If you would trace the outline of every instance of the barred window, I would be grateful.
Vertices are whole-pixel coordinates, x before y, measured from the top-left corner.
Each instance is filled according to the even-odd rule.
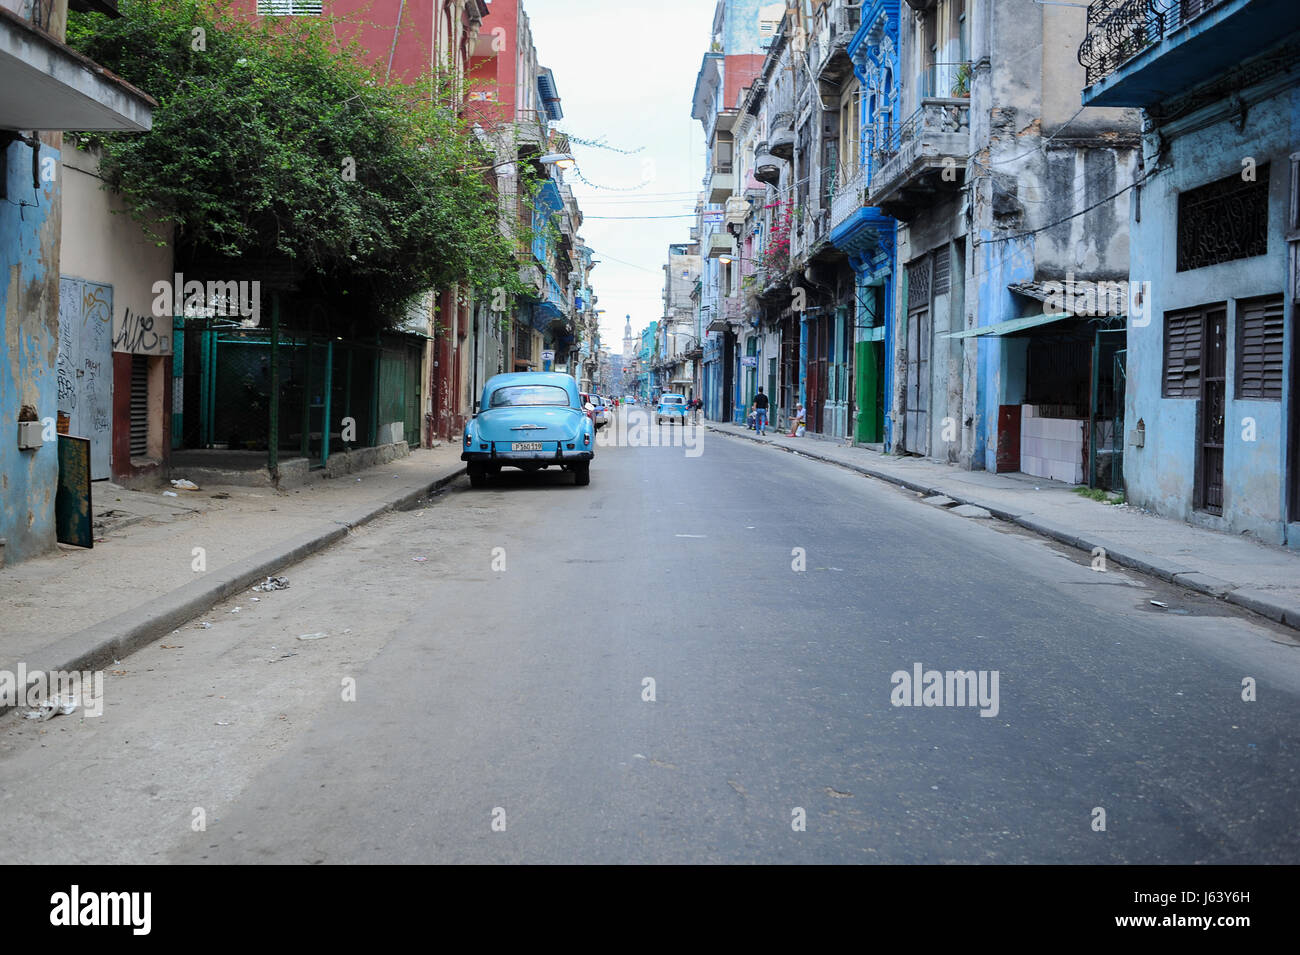
[[[1240,175],[1234,175],[1182,193],[1178,197],[1177,249],[1177,271],[1182,272],[1224,262],[1267,254],[1268,220],[1269,164],[1256,167],[1254,181],[1244,181]]]
[[[1164,369],[1162,383],[1162,397],[1169,398],[1199,397],[1205,317],[1208,309],[1198,308],[1180,312],[1167,313],[1165,319],[1164,352]]]
[[[1281,400],[1283,389],[1283,359],[1284,313],[1283,296],[1281,294],[1239,302],[1238,310],[1236,385],[1236,398],[1241,399]]]
[[[262,16],[318,16],[322,15],[323,0],[257,0],[257,15]]]

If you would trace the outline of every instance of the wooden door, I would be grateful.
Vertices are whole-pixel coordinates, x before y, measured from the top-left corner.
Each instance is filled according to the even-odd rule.
[[[1204,321],[1202,392],[1199,407],[1200,418],[1198,431],[1200,440],[1196,493],[1195,497],[1199,508],[1214,514],[1222,514],[1223,500],[1226,379],[1226,308],[1215,308],[1207,312]]]

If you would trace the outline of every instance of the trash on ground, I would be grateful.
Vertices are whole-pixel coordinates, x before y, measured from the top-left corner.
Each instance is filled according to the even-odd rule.
[[[242,608],[242,607],[238,606],[229,611],[229,612],[233,614],[233,613],[237,613],[241,612]]]
[[[316,633],[300,635],[296,639],[305,641],[322,639],[327,637],[327,633],[321,632]]]
[[[428,558],[424,556],[418,556],[411,559],[416,562],[427,562]]]
[[[258,597],[252,597],[251,600],[253,602],[260,602],[260,598]]]
[[[213,623],[204,621],[196,624],[196,628],[203,629],[212,629]]]
[[[228,721],[216,721],[215,725],[222,726],[226,726],[233,725]]]
[[[1155,600],[1150,600],[1149,603],[1156,606],[1163,608],[1168,608],[1168,604],[1164,602]]]
[[[78,707],[78,701],[73,696],[61,696],[48,699],[39,704],[38,709],[26,712],[25,718],[44,722],[56,715],[71,715]]]
[[[288,589],[289,585],[289,578],[282,576],[268,576],[263,583],[254,586],[251,590],[259,592],[265,592]]]
[[[186,479],[172,479],[170,482],[173,487],[180,490],[195,491],[200,490],[199,486]]]
[[[173,491],[162,491],[163,496],[180,497],[177,493]]]

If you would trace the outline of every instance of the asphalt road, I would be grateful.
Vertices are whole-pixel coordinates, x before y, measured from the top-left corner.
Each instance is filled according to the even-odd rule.
[[[128,659],[109,680],[105,718],[30,726],[7,721],[0,744],[0,834],[19,856],[34,839],[45,862],[1078,862],[1221,863],[1300,862],[1294,794],[1300,786],[1300,649],[1290,634],[1264,621],[1114,567],[1096,573],[1084,558],[992,521],[963,518],[870,478],[714,433],[665,427],[649,433],[699,440],[695,447],[600,447],[588,488],[574,488],[571,475],[509,473],[492,489],[471,492],[463,479],[435,505],[387,517],[290,571],[293,587],[251,605],[245,596],[206,615],[213,629],[189,629]],[[985,705],[895,706],[895,673],[985,671]],[[1255,702],[1241,699],[1246,677],[1256,681]],[[77,768],[52,781],[49,763]]]

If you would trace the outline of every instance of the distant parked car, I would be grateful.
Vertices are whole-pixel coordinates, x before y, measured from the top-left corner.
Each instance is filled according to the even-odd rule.
[[[629,405],[635,405],[637,402],[634,396],[629,395],[624,398],[624,402]]]
[[[656,423],[661,423],[666,419],[670,422],[675,422],[685,425],[687,417],[687,406],[685,396],[677,394],[662,394],[659,399],[655,413]]]
[[[554,466],[573,472],[577,486],[590,484],[590,463],[594,456],[595,423],[571,375],[545,372],[521,372],[496,375],[486,381],[476,414],[466,426],[461,460],[466,461],[471,487],[481,488],[505,466],[532,472]]]

